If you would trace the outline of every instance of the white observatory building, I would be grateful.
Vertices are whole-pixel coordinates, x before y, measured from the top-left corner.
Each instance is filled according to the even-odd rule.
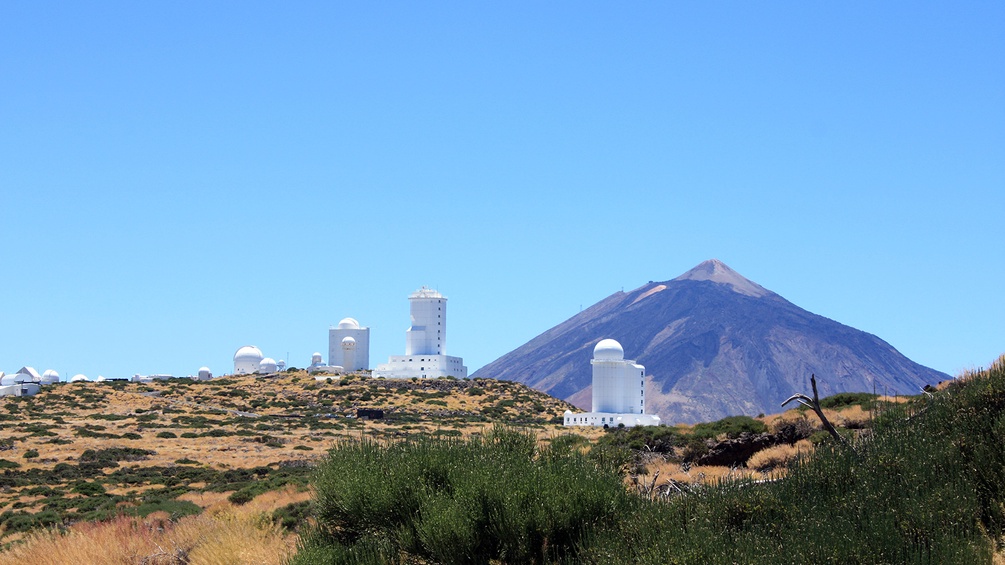
[[[356,319],[348,317],[341,320],[337,327],[331,327],[329,331],[329,365],[342,367],[346,372],[364,370],[369,369],[369,351],[370,327],[361,327]]]
[[[624,351],[620,343],[612,339],[603,339],[595,347],[591,362],[593,374],[592,389],[592,413],[574,413],[567,410],[564,414],[564,426],[591,426],[616,427],[622,424],[626,427],[660,425],[660,417],[645,413],[645,367],[632,360],[624,360]]]
[[[255,346],[243,346],[237,350],[234,356],[234,375],[250,374],[254,374],[258,372],[264,357],[260,349]]]
[[[406,333],[406,350],[403,356],[391,356],[388,363],[379,365],[373,372],[373,376],[391,378],[434,378],[445,376],[460,378],[467,378],[467,368],[463,364],[463,358],[446,356],[446,306],[447,298],[435,290],[424,286],[409,296],[411,320],[411,325]]]

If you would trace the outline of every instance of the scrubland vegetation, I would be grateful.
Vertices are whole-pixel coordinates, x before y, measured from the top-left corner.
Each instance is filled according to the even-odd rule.
[[[686,488],[626,490],[620,474],[636,459],[620,442],[639,440],[669,449],[680,441],[669,428],[632,431],[614,441],[602,441],[588,451],[572,438],[542,448],[530,434],[504,429],[470,440],[404,441],[382,448],[370,442],[341,442],[329,453],[316,478],[316,525],[304,534],[294,563],[485,563],[493,561],[523,563],[989,563],[1001,545],[1005,516],[1005,365],[1000,359],[988,371],[970,375],[939,393],[885,406],[872,420],[871,432],[856,436],[848,445],[819,441],[811,456],[797,456],[779,480],[757,481],[750,478],[729,478]],[[706,433],[743,435],[749,423],[742,419],[723,422]],[[830,400],[858,405],[875,402],[875,397]]]
[[[936,393],[900,399],[845,393],[821,400],[825,413],[849,442],[840,446],[821,428],[815,415],[802,408],[759,418],[735,417],[693,426],[618,429],[564,428],[558,424],[567,405],[515,383],[488,381],[386,381],[361,377],[319,383],[301,373],[211,381],[59,385],[35,397],[0,402],[0,563],[653,563],[982,563],[1001,555],[1005,503],[1005,362],[999,360],[989,370],[971,373]],[[357,408],[383,408],[385,419],[369,421],[353,417]]]

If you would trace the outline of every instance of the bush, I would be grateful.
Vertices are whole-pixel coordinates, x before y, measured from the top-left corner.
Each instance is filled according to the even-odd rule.
[[[169,439],[171,438],[175,438],[179,437],[174,433],[169,431],[162,431],[158,433],[157,432],[156,437],[159,438]]]
[[[629,499],[615,468],[599,466],[578,452],[539,450],[532,434],[497,428],[485,437],[466,440],[409,440],[385,448],[368,441],[339,443],[328,455],[315,480],[318,527],[307,533],[295,563],[311,563],[320,556],[364,555],[381,559],[404,551],[435,563],[477,563],[500,560],[510,563],[571,559],[594,525],[614,521],[628,508]]]
[[[700,438],[715,438],[724,433],[727,438],[734,439],[738,437],[743,433],[763,433],[767,432],[767,427],[763,422],[754,419],[748,416],[731,416],[714,422],[697,424],[693,427],[692,436]]]
[[[39,457],[39,452],[35,449],[29,449],[24,453],[22,457],[26,459],[30,459]]]

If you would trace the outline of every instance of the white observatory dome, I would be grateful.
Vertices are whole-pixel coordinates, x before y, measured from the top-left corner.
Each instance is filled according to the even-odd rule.
[[[612,339],[603,339],[595,346],[594,351],[593,358],[597,360],[624,360],[624,351],[620,343]]]
[[[251,374],[257,372],[260,364],[264,357],[260,349],[255,346],[245,346],[238,349],[234,356],[234,374]]]
[[[71,378],[69,382],[73,383],[74,382],[84,382],[88,381],[87,377],[85,375],[81,374],[77,374]]]
[[[341,320],[338,325],[338,329],[360,329],[359,323],[355,318],[348,317]]]
[[[50,369],[44,372],[42,376],[42,384],[52,384],[60,382],[60,376],[58,372],[54,370]]]
[[[265,358],[261,360],[259,367],[259,372],[264,374],[268,374],[277,372],[278,366],[275,360],[271,358]]]
[[[341,342],[343,348],[351,347],[355,347],[356,343],[356,341],[353,337],[349,336],[344,337]]]
[[[312,354],[312,366],[314,366],[321,365],[322,361],[322,357],[320,353],[316,352]]]

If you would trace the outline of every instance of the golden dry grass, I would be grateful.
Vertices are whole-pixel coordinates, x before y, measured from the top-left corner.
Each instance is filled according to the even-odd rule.
[[[757,470],[762,472],[766,472],[785,467],[791,461],[800,456],[805,456],[812,453],[814,449],[814,445],[809,440],[802,440],[793,445],[783,444],[767,448],[756,453],[749,459],[746,465],[748,468]]]
[[[78,523],[64,532],[49,530],[31,532],[7,551],[0,553],[0,565],[67,565],[132,565],[136,564],[163,565],[231,565],[260,564],[267,565],[284,563],[295,549],[296,537],[285,533],[268,519],[268,512],[291,501],[303,500],[306,494],[287,490],[261,496],[244,506],[236,507],[225,502],[218,502],[204,513],[171,522],[155,513],[144,519],[121,517],[102,522]]]

